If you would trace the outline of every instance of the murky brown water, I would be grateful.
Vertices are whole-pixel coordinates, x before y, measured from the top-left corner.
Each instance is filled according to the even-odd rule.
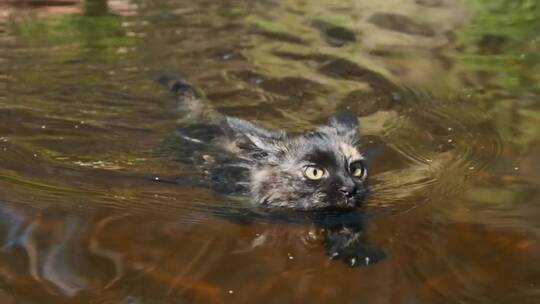
[[[0,1],[0,303],[540,303],[540,35],[540,9],[535,1],[491,1],[488,5],[473,0],[305,1],[289,0],[239,1],[53,1]],[[221,196],[188,181],[197,178],[197,167],[178,145],[174,132],[186,120],[174,97],[152,80],[163,71],[182,75],[203,89],[218,111],[290,130],[312,128],[337,110],[353,110],[361,119],[365,148],[374,155],[371,165],[373,193],[366,202],[371,217],[367,225],[370,241],[385,250],[387,258],[371,266],[352,268],[326,257],[323,241],[312,225],[255,222],[243,224],[210,214],[210,207],[238,205],[237,199]]]

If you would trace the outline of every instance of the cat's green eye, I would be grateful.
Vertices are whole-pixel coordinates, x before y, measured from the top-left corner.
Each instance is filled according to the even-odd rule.
[[[353,176],[359,178],[363,177],[365,173],[365,168],[362,162],[355,162],[350,165],[350,171]]]
[[[304,175],[307,179],[314,180],[320,180],[324,175],[324,169],[321,168],[316,166],[306,166],[304,170]]]

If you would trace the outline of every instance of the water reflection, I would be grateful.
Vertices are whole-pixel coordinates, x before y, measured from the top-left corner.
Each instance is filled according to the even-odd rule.
[[[5,278],[10,278],[8,286],[16,289],[22,284],[31,289],[27,294],[30,298],[40,295],[52,299],[62,295],[73,300],[83,300],[109,293],[117,300],[125,300],[128,293],[130,298],[163,297],[173,297],[179,300],[194,297],[204,300],[226,296],[226,288],[244,288],[236,283],[219,280],[220,284],[213,284],[204,280],[210,276],[218,275],[241,260],[259,264],[252,271],[262,272],[285,267],[298,261],[303,264],[318,258],[322,243],[321,231],[310,225],[296,225],[282,226],[277,224],[235,225],[212,217],[198,223],[180,222],[176,220],[159,218],[147,220],[144,215],[130,214],[124,211],[105,209],[82,213],[75,211],[68,211],[52,207],[41,210],[29,208],[10,208],[7,204],[2,210],[2,273]],[[278,260],[270,258],[277,252],[269,253],[270,248],[281,248]],[[140,284],[157,288],[151,291],[139,288]],[[189,249],[183,244],[190,244]]]

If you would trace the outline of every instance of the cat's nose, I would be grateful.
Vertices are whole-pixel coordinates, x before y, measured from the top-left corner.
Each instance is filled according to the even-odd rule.
[[[342,186],[339,190],[343,195],[347,197],[351,197],[355,195],[357,191],[357,189],[356,185],[350,185],[346,186]]]

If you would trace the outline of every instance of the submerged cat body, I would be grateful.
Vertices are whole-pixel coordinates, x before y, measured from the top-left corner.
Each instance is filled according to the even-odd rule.
[[[282,130],[268,130],[240,118],[221,116],[214,112],[212,119],[205,124],[189,124],[179,129],[179,135],[187,144],[195,145],[205,143],[223,151],[227,151],[230,157],[226,160],[222,158],[214,162],[217,167],[223,170],[210,169],[214,174],[209,178],[221,182],[219,174],[229,174],[222,168],[242,168],[248,170],[248,174],[238,174],[247,179],[235,181],[246,185],[254,203],[258,206],[288,208],[298,210],[311,210],[327,208],[354,208],[360,205],[366,194],[367,189],[366,185],[367,173],[363,156],[357,148],[359,140],[358,123],[357,117],[351,113],[344,112],[333,115],[326,125],[302,134],[289,134]],[[192,115],[191,120],[200,121],[201,114],[210,112],[202,102],[195,89],[185,81],[169,76],[160,80],[181,98],[183,108]],[[200,150],[202,147],[189,147],[190,150]],[[224,188],[216,185],[218,190]]]
[[[173,76],[163,76],[159,80],[178,96],[182,113],[187,115],[177,133],[182,142],[178,147],[190,155],[195,151],[199,152],[194,158],[194,164],[205,166],[206,180],[213,190],[227,194],[248,194],[254,205],[260,209],[281,214],[293,212],[310,219],[327,231],[327,253],[334,258],[341,258],[353,267],[361,261],[367,262],[380,260],[385,254],[366,243],[363,231],[363,216],[359,211],[367,192],[367,172],[363,155],[358,149],[359,139],[359,122],[353,113],[342,112],[331,116],[326,124],[315,129],[301,134],[291,134],[281,130],[266,129],[239,118],[223,116],[212,109],[199,92],[188,83]],[[327,211],[331,213],[330,217],[325,215]],[[339,219],[348,218],[344,222]]]

